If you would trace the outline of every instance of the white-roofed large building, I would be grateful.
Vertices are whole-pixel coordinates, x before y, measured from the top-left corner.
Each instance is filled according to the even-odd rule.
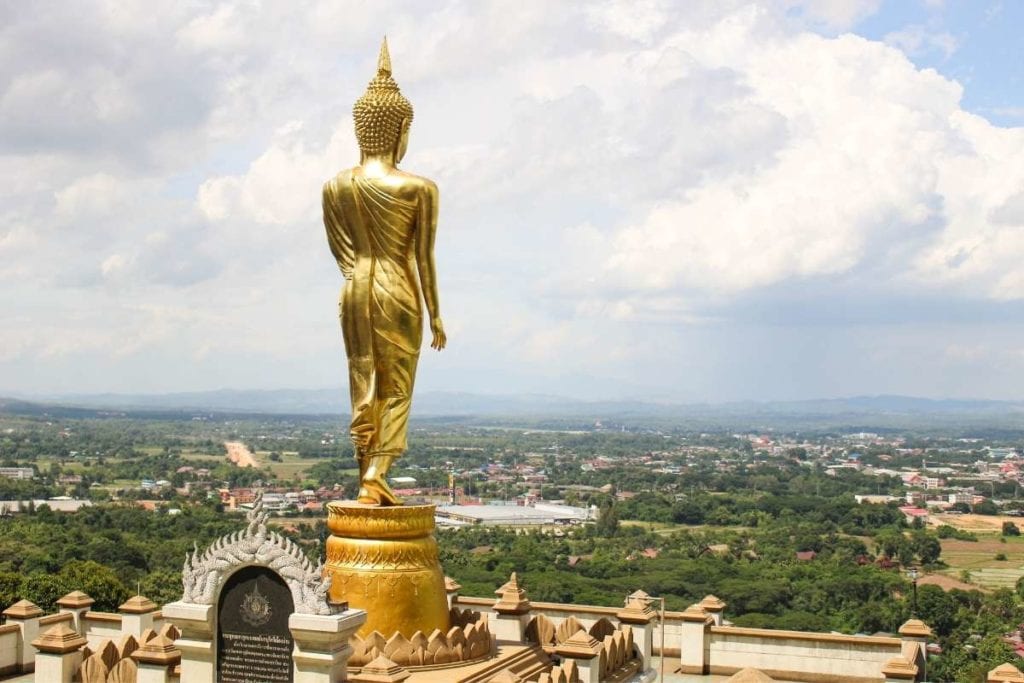
[[[540,503],[533,507],[510,505],[448,505],[436,508],[436,516],[440,525],[456,522],[460,524],[479,524],[505,526],[526,526],[583,523],[593,518],[591,511],[585,508]]]

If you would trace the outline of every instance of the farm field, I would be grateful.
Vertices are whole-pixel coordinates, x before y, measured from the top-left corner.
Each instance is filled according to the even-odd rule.
[[[1012,522],[1020,526],[1024,526],[1024,521],[1021,517],[992,515],[964,514],[932,514],[929,520],[929,525],[935,527],[947,525],[974,533],[999,533],[1004,522]]]
[[[956,589],[968,591],[973,590],[980,590],[988,593],[988,588],[975,584],[969,584],[946,574],[935,573],[937,574],[928,574],[918,580],[918,586],[929,585],[937,585],[945,591]]]
[[[190,452],[186,451],[180,455],[181,459],[187,461],[203,461],[218,460],[224,457],[224,453],[220,453],[214,454],[198,452]]]
[[[684,528],[693,529],[694,527],[690,526],[665,522],[658,522],[631,520],[623,520],[619,523],[623,526],[632,526],[639,527],[652,532],[660,534],[669,534],[673,532]]]
[[[698,532],[713,529],[719,530],[726,529],[737,532],[750,531],[753,527],[738,525],[734,525],[725,527],[702,524],[692,524],[665,522],[637,521],[636,520],[620,520],[621,526],[630,526],[639,527],[645,530],[660,536],[669,536],[677,532]]]
[[[991,589],[1007,587],[1013,588],[1017,580],[1024,575],[1024,537],[1006,537],[1006,543],[1001,542],[999,535],[991,534],[978,537],[978,542],[973,542],[949,539],[942,541],[942,559],[949,565],[949,569],[943,570],[940,574],[959,581],[964,570],[970,572],[971,584],[978,587]],[[995,556],[1001,553],[1006,556],[1006,560],[996,560]]]
[[[280,452],[281,460],[277,462],[270,460],[270,451],[259,450],[253,454],[257,466],[271,471],[282,481],[289,481],[302,480],[306,478],[306,472],[312,467],[325,461],[320,458],[302,458],[295,452],[286,451]],[[354,460],[351,460],[353,467],[345,470],[353,474],[357,473]]]

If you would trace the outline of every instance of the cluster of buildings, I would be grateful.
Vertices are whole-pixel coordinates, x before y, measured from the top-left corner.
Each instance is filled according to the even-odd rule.
[[[340,489],[323,487],[317,490],[306,489],[299,491],[290,490],[279,487],[247,487],[243,488],[221,488],[215,491],[227,509],[234,510],[251,508],[259,493],[263,491],[263,504],[266,509],[277,512],[310,510],[316,512],[321,511],[325,502],[342,499],[344,496]]]
[[[939,512],[954,514],[970,511],[986,501],[998,504],[994,496],[996,484],[1012,483],[1016,486],[1020,486],[1024,459],[1017,452],[1007,449],[990,449],[988,459],[967,463],[952,463],[940,466],[930,465],[924,460],[920,468],[904,468],[898,469],[862,466],[855,462],[841,463],[868,475],[899,479],[905,489],[903,496],[865,494],[856,496],[858,503],[881,503],[904,502],[900,508],[910,523],[916,520],[927,523],[930,513]],[[989,496],[984,495],[977,490],[979,486],[988,488]],[[1009,510],[1006,514],[1020,514],[1016,511]]]

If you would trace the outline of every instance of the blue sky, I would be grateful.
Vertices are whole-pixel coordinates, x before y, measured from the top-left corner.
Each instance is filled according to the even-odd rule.
[[[907,50],[908,56],[919,67],[932,68],[964,85],[962,107],[984,116],[994,123],[1006,126],[1019,126],[1024,122],[1024,43],[1019,39],[1020,27],[1024,25],[1024,3],[1017,1],[981,1],[917,2],[888,0],[877,11],[854,26],[855,32],[873,40],[885,40],[902,33],[921,41],[918,48]]]
[[[935,397],[1020,398],[1024,367],[1024,57],[1016,28],[1024,24],[1024,3],[849,0],[710,1],[626,0],[553,3],[537,0],[248,3],[164,4],[95,1],[63,7],[18,2],[0,6],[0,389],[0,395],[345,386],[345,365],[336,313],[340,274],[327,249],[319,212],[320,185],[358,158],[349,110],[372,74],[381,35],[388,33],[396,79],[417,110],[404,169],[434,178],[442,190],[437,259],[449,349],[423,352],[417,389],[683,401],[769,400],[893,393]]]

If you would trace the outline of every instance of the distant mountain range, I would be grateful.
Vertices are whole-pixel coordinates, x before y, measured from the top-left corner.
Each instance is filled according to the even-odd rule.
[[[636,401],[591,401],[541,394],[491,395],[451,392],[423,392],[416,395],[414,410],[415,418],[475,417],[597,419],[611,420],[646,419],[718,424],[741,423],[749,424],[802,421],[857,424],[919,422],[940,424],[948,420],[971,423],[982,421],[1024,425],[1024,402],[950,399],[930,399],[890,395],[814,400],[771,402],[750,401],[714,404],[673,404]],[[206,412],[311,415],[338,415],[348,411],[346,392],[341,388],[309,390],[230,390],[160,394],[66,394],[0,399],[0,410],[23,412],[15,406],[60,406],[71,409],[159,412]]]

